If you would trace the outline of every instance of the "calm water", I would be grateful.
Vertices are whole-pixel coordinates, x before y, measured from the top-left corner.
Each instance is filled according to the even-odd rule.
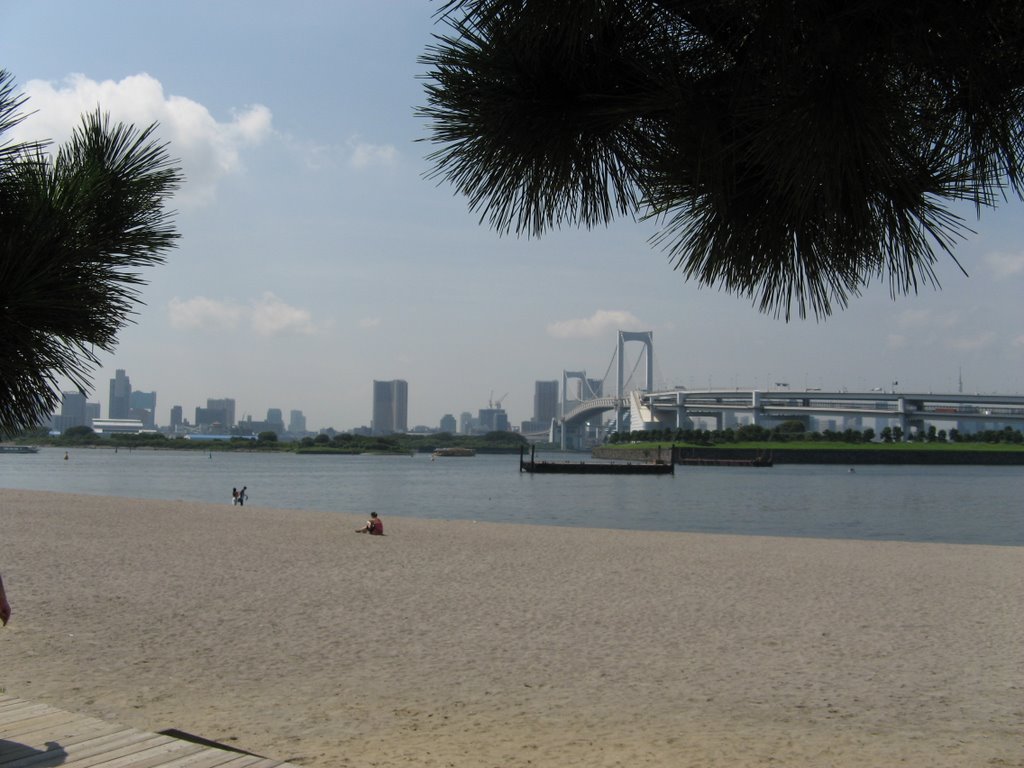
[[[678,467],[675,477],[520,475],[517,456],[478,456],[471,458],[340,456],[298,456],[291,454],[223,454],[95,449],[72,450],[66,462],[63,449],[44,448],[36,455],[0,455],[0,487],[230,504],[231,487],[248,485],[249,505],[336,511],[362,516],[374,509],[385,515],[609,528],[885,540],[929,541],[1024,546],[1024,467],[856,467],[785,465],[770,468]]]

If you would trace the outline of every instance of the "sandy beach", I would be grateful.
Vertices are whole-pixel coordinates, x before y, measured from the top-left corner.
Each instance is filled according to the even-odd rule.
[[[310,766],[431,766],[523,768],[678,766],[1024,766],[1024,552],[1023,548],[633,532],[387,518],[384,538],[354,534],[364,513],[328,513],[0,490],[1,567],[15,615],[0,635],[0,686],[12,695],[154,731],[172,727],[272,757]]]

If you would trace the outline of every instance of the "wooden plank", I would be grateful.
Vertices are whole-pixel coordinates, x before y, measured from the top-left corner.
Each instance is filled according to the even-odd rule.
[[[81,718],[71,713],[50,709],[50,710],[27,717],[3,726],[3,733],[7,739],[31,740],[36,733],[48,734],[63,733],[79,728],[83,725]]]
[[[0,726],[4,726],[29,717],[33,717],[50,711],[50,708],[45,705],[39,704],[30,704],[27,702],[5,702],[3,709],[0,709]]]
[[[8,697],[4,697],[0,702],[0,719],[14,716],[21,712],[46,709],[46,705],[33,703]]]
[[[208,749],[198,754],[173,760],[160,768],[240,768],[239,764],[228,762],[241,758],[252,760],[252,756],[244,755],[237,753],[232,753],[214,749]],[[286,766],[286,763],[272,761],[267,764],[267,768],[275,766]],[[260,763],[250,763],[246,768],[250,766],[258,766],[258,768],[265,768]],[[263,758],[255,758],[258,760]]]
[[[101,766],[105,768],[158,768],[166,765],[171,760],[177,757],[201,752],[205,749],[197,745],[186,743],[167,737],[163,737],[159,743],[148,742],[140,743],[114,751],[95,755],[80,760],[74,752],[69,753],[69,758],[64,765],[85,768],[89,766]]]
[[[51,752],[58,752],[66,756],[68,750],[74,749],[77,753],[85,756],[119,748],[124,745],[146,740],[153,736],[144,732],[127,729],[121,726],[110,725],[110,732],[105,734],[95,731],[66,736],[47,734],[47,744],[53,743],[51,750],[45,751],[22,743],[13,749],[14,742],[10,740],[5,751],[9,754],[8,760],[20,759],[34,755],[40,761],[52,759],[53,755],[46,756]],[[8,768],[2,757],[0,757],[0,768]],[[4,733],[0,727],[0,736]]]
[[[0,695],[0,768],[41,768],[58,764],[70,768],[90,768],[94,766],[105,768],[298,768],[281,761],[204,745],[167,735],[151,733],[5,695]]]
[[[112,765],[112,759],[126,756],[132,759],[145,751],[162,745],[162,737],[154,737],[143,732],[137,732],[134,739],[128,741],[122,733],[115,741],[108,740],[98,745],[94,739],[85,741],[73,746],[58,742],[55,749],[37,753],[9,764],[0,764],[5,768],[32,768],[37,765],[46,766],[58,764],[62,766],[73,765],[79,768],[95,765]],[[62,762],[55,763],[54,759]]]

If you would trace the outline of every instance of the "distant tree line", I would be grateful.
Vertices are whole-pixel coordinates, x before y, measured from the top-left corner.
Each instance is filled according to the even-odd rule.
[[[526,439],[516,432],[493,431],[482,435],[456,435],[446,432],[418,435],[398,434],[382,436],[369,436],[346,433],[332,436],[321,434],[314,437],[304,437],[297,444],[298,452],[351,453],[364,453],[368,452],[387,453],[431,452],[443,447],[460,447],[471,448],[481,453],[493,452],[498,453],[517,452],[521,446],[527,445]]]
[[[515,453],[528,442],[520,434],[511,432],[493,432],[476,436],[454,435],[446,432],[417,435],[398,434],[383,436],[370,436],[345,433],[332,435],[322,434],[303,438],[297,441],[281,441],[274,431],[262,431],[255,437],[235,437],[213,440],[192,440],[181,436],[169,437],[161,433],[121,434],[100,435],[87,425],[68,428],[60,437],[50,437],[44,428],[22,432],[21,437],[37,443],[66,447],[103,445],[117,447],[223,451],[228,450],[254,450],[293,451],[303,453],[395,453],[430,452],[442,447],[468,447],[482,453]]]

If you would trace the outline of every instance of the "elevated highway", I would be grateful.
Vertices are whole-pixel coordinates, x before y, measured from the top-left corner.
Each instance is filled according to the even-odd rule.
[[[712,417],[721,424],[726,414],[746,415],[745,421],[756,424],[772,424],[792,418],[815,417],[861,418],[865,417],[892,420],[904,429],[927,422],[975,426],[986,424],[1009,426],[1024,423],[1024,395],[969,395],[958,393],[835,392],[807,391],[712,390],[694,391],[676,390],[645,393],[640,396],[650,407],[659,426],[682,426],[688,417]]]

